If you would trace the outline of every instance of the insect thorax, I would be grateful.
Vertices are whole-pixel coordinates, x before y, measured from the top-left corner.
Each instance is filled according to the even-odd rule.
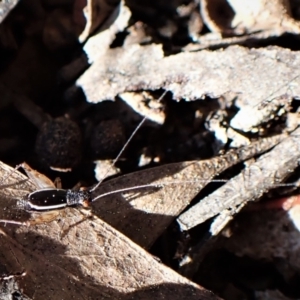
[[[91,195],[89,191],[88,190],[82,191],[68,190],[67,193],[66,197],[67,203],[68,206],[79,205],[81,205],[85,207],[90,206],[88,205],[92,202],[91,199]]]

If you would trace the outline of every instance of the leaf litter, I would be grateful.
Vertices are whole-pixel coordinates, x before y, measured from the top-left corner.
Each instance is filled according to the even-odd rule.
[[[59,219],[48,224],[17,228],[9,225],[3,228],[4,261],[9,273],[17,274],[25,269],[27,275],[20,281],[24,288],[25,293],[36,299],[47,297],[82,298],[91,297],[138,298],[147,299],[155,296],[166,297],[191,298],[192,293],[196,300],[215,297],[159,263],[136,244],[148,248],[165,230],[168,225],[187,207],[198,192],[212,177],[226,168],[231,153],[211,160],[177,163],[127,175],[103,183],[96,194],[108,192],[114,189],[152,182],[157,186],[138,192],[134,191],[97,200],[94,204],[92,216],[84,218],[85,211],[73,209],[64,209]],[[161,46],[142,46],[125,40],[124,46],[113,49],[108,48],[116,32],[124,30],[129,19],[128,9],[122,3],[125,13],[119,15],[122,26],[110,26],[111,32],[102,31],[103,35],[99,38],[107,43],[99,44],[102,51],[87,52],[90,61],[95,63],[77,80],[77,85],[81,86],[88,101],[97,102],[122,96],[130,102],[130,96],[141,90],[152,90],[163,89],[173,92],[173,99],[197,100],[206,96],[233,95],[236,107],[243,109],[244,105],[257,108],[259,103],[269,95],[274,98],[288,92],[287,100],[299,94],[299,78],[294,76],[297,72],[298,59],[296,53],[276,47],[264,49],[246,49],[238,46],[230,47],[224,50],[180,53],[166,56]],[[246,190],[250,185],[254,192],[261,194],[260,187],[247,180],[254,174],[269,179],[271,183],[281,180],[281,170],[274,169],[272,175],[266,175],[262,167],[249,166],[244,172],[242,184],[230,183],[226,191],[240,192],[242,186]],[[3,185],[4,216],[20,212],[9,208],[15,201],[9,202],[5,197],[17,196],[33,188],[23,177],[16,187]],[[246,127],[232,126],[243,131],[259,131],[262,123],[268,123],[282,115],[290,114],[290,106],[282,102],[275,109],[267,112],[262,119]],[[228,219],[243,205],[242,198],[240,203],[227,204],[234,206],[225,207],[210,201],[211,208],[218,214],[222,224],[216,227],[217,220],[213,224],[217,233],[224,226],[223,218]],[[212,165],[211,173],[205,173],[204,182],[200,182],[198,186],[190,182],[199,180],[198,175]],[[153,114],[152,121],[161,123],[162,116]],[[150,113],[142,106],[135,111],[141,110],[142,115]],[[296,154],[288,152],[288,157],[297,160]],[[287,162],[292,165],[289,171],[297,165],[292,159]],[[279,88],[274,95],[274,81]],[[275,146],[277,138],[269,147]],[[274,103],[271,98],[268,108]],[[263,188],[268,189],[262,179]],[[130,239],[119,233],[124,232]],[[247,201],[256,197],[251,195]],[[292,85],[287,89],[287,82]],[[166,183],[169,179],[173,184]],[[92,42],[92,37],[86,44]],[[246,157],[239,157],[242,161]]]
[[[101,219],[111,224],[143,247],[149,247],[172,221],[189,203],[199,191],[204,184],[208,183],[213,176],[237,162],[253,155],[257,154],[257,149],[264,151],[282,139],[283,137],[278,138],[266,139],[264,146],[261,141],[237,152],[233,150],[222,157],[218,157],[214,160],[179,163],[126,175],[120,178],[103,183],[96,192],[101,194],[108,190],[111,191],[125,187],[131,182],[132,186],[153,182],[159,178],[157,185],[163,188],[148,194],[139,196],[125,205],[119,202],[115,203],[114,197],[109,197],[108,201],[96,201],[93,210],[93,217],[85,219],[82,213],[75,209],[66,209],[59,220],[43,226],[21,227],[16,230],[11,228],[1,237],[5,240],[9,238],[8,231],[12,235],[14,242],[9,251],[18,257],[17,269],[21,266],[26,269],[28,274],[22,282],[25,287],[30,284],[30,279],[42,286],[46,282],[46,286],[40,290],[46,293],[48,288],[60,291],[57,287],[66,284],[61,277],[56,275],[61,267],[63,277],[66,273],[75,275],[76,279],[71,284],[73,292],[91,295],[90,285],[99,284],[106,286],[109,281],[111,285],[111,272],[125,272],[120,267],[120,263],[113,264],[117,269],[116,271],[110,264],[108,258],[124,260],[116,253],[123,252],[125,258],[129,255],[133,264],[136,250],[131,253],[124,253],[125,244],[120,242],[119,238],[126,241],[126,249],[130,248],[132,242],[104,223]],[[34,263],[34,270],[30,260],[18,253],[24,251],[23,246],[30,255],[34,255],[38,260],[41,256],[41,267],[44,273],[51,277],[51,272],[55,272],[57,280],[53,281],[53,286],[46,281]],[[126,271],[125,278],[117,274],[113,276],[118,282],[123,281],[122,289],[117,292],[129,292],[135,288]],[[197,185],[186,184],[167,185],[169,175],[171,182],[175,179],[179,182],[205,174],[204,182]],[[87,290],[78,291],[76,287],[85,276],[92,276],[94,280],[90,284],[85,282]],[[76,271],[76,275],[72,271],[75,266],[66,257],[72,257],[80,266],[83,278]],[[148,263],[144,258],[136,257],[137,261]],[[151,279],[155,279],[156,285],[158,281],[151,269]],[[96,218],[100,209],[103,213],[100,218]],[[60,233],[67,227],[66,235]],[[162,281],[166,282],[167,278],[163,276]],[[18,188],[20,197],[23,192]],[[31,272],[39,274],[30,276]],[[46,273],[44,264],[48,266]],[[99,288],[95,291],[99,296]],[[126,196],[122,194],[123,202]],[[125,268],[129,267],[127,260]],[[187,188],[190,192],[187,197]],[[208,169],[212,175],[207,174]],[[128,286],[124,283],[128,280]],[[19,178],[22,182],[24,177]],[[9,192],[4,188],[5,193]],[[106,272],[102,271],[107,267]]]

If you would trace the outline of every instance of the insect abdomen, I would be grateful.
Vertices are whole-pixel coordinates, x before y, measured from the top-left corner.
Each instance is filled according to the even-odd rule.
[[[57,209],[62,208],[67,206],[67,190],[57,189],[47,189],[43,190],[39,190],[31,193],[22,202],[26,210],[30,210],[41,211]]]

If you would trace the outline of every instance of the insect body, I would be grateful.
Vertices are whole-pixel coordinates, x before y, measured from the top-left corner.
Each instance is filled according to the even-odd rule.
[[[44,189],[38,190],[33,192],[29,194],[24,198],[18,201],[18,205],[26,210],[31,211],[42,211],[58,209],[70,206],[82,205],[84,207],[89,207],[91,200],[90,192],[86,190],[87,191],[78,191],[67,189],[69,190],[59,189]]]
[[[17,206],[22,209],[32,213],[36,216],[28,221],[24,222],[10,220],[0,219],[0,223],[7,223],[19,225],[28,225],[49,222],[55,219],[59,214],[58,210],[71,206],[81,206],[85,208],[89,207],[93,201],[106,196],[122,192],[131,191],[137,189],[149,187],[158,187],[158,184],[148,184],[114,190],[92,198],[92,194],[99,185],[99,183],[95,186],[89,189],[82,189],[78,190],[74,189],[62,189],[60,180],[56,179],[54,183],[46,176],[34,170],[28,165],[25,162],[16,167],[24,169],[24,170],[36,189],[36,190],[22,197],[17,199]],[[38,215],[33,213],[40,213]]]
[[[28,176],[33,182],[36,186],[37,190],[27,195],[18,201],[17,204],[24,209],[30,211],[45,211],[58,209],[63,208],[69,206],[75,206],[80,205],[84,207],[88,207],[91,202],[91,191],[83,189],[80,190],[62,189],[60,179],[56,179],[54,184],[50,179],[44,175],[34,170],[26,163],[23,163],[17,167],[19,168],[23,168]]]
[[[20,225],[27,225],[48,222],[54,219],[59,213],[57,210],[70,206],[76,206],[89,207],[92,201],[91,192],[93,190],[83,189],[78,190],[66,189],[62,189],[60,180],[56,179],[54,183],[46,176],[34,170],[28,165],[24,162],[16,168],[23,168],[32,183],[33,183],[35,191],[27,194],[21,197],[16,196],[16,205],[20,208],[29,212],[35,213],[41,213],[37,218],[35,217],[27,222],[23,222],[8,220],[4,220],[0,219],[0,223],[10,223]],[[12,174],[13,171],[8,174]]]

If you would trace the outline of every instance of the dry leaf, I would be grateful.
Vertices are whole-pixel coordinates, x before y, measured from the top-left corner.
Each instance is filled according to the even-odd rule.
[[[247,0],[233,0],[223,1],[217,0],[211,1],[201,0],[201,11],[205,24],[214,32],[218,32],[236,34],[248,34],[252,32],[271,30],[283,33],[284,31],[298,33],[300,29],[300,23],[292,17],[289,1],[283,0],[270,1],[262,0],[251,1]]]
[[[117,33],[122,32],[126,27],[131,16],[131,12],[122,0],[110,18],[99,30],[100,32],[93,36],[89,38],[83,47],[86,57],[82,56],[63,67],[59,73],[59,78],[65,82],[69,82],[76,79],[88,66],[87,62],[91,63],[97,60],[102,61],[105,57],[106,52],[108,51],[111,44],[115,38]],[[81,40],[87,37],[86,35],[90,33],[90,29],[86,28],[87,32],[82,33],[80,40]],[[110,20],[113,20],[113,23],[111,24]]]
[[[77,84],[82,87],[88,101],[96,103],[106,99],[114,99],[118,94],[129,91],[165,89],[172,92],[175,99],[195,100],[207,95],[217,97],[230,91],[237,96],[236,106],[254,105],[272,95],[272,98],[287,93],[287,84],[292,82],[293,86],[288,92],[291,97],[300,94],[300,77],[294,77],[299,73],[298,68],[300,58],[296,53],[289,50],[276,47],[265,49],[247,49],[237,46],[229,47],[225,50],[213,51],[204,51],[192,53],[181,53],[165,57],[160,46],[144,46],[135,45],[125,49],[111,49],[106,53],[106,57],[94,62],[92,66],[78,79]]]
[[[74,21],[77,23],[77,26],[84,27],[78,38],[81,43],[85,41],[91,33],[92,34],[106,19],[106,27],[115,19],[118,12],[118,7],[120,4],[120,0],[87,0],[86,2],[82,1],[75,1],[73,16]],[[86,5],[83,7],[81,6]]]
[[[0,236],[1,240],[1,249],[0,262],[7,275],[20,273],[25,271],[26,275],[17,279],[20,288],[28,297],[36,299],[48,298],[57,299],[72,299],[76,298],[93,299],[104,299],[108,297],[115,299],[152,299],[156,297],[167,299],[218,299],[213,294],[201,288],[160,263],[138,246],[107,224],[96,217],[88,218],[85,213],[73,208],[63,210],[59,219],[50,223],[27,227],[23,226],[19,227],[8,225],[1,228]],[[19,190],[20,184],[9,189],[5,186],[0,190],[2,204],[6,196],[11,192],[20,197],[33,188],[29,180],[24,183],[24,176],[16,172],[8,178],[4,177],[12,183],[23,182],[23,190]],[[1,163],[1,171],[2,177],[6,175],[8,170],[10,173],[12,169]],[[8,207],[15,201],[6,199]],[[5,212],[13,214],[13,210],[7,208]]]
[[[211,293],[207,292],[158,262],[150,255],[111,227],[98,219],[82,221],[83,215],[75,210],[67,210],[61,220],[53,222],[48,225],[43,225],[26,228],[4,228],[1,237],[1,264],[6,267],[7,272],[14,273],[25,270],[27,274],[18,283],[26,295],[32,298],[39,299],[46,297],[66,299],[85,298],[101,299],[109,296],[114,299],[124,299],[132,297],[140,299],[151,299],[151,294],[155,293],[167,299],[183,299],[189,294],[196,299],[217,299]],[[69,230],[62,238],[61,234],[63,229]]]
[[[120,94],[120,98],[130,106],[133,110],[137,112],[142,116],[147,117],[147,119],[152,121],[161,125],[164,123],[165,119],[165,113],[163,110],[163,105],[157,101],[153,97],[150,93],[145,92],[141,94],[139,93],[131,93],[127,92],[127,93]]]
[[[115,12],[116,16],[113,23],[108,26],[107,28],[103,28],[98,34],[88,39],[86,43],[83,48],[88,57],[89,62],[91,63],[98,59],[101,60],[105,57],[105,53],[109,50],[109,47],[115,38],[117,33],[121,32],[125,29],[128,24],[129,20],[131,16],[131,12],[122,0]]]

